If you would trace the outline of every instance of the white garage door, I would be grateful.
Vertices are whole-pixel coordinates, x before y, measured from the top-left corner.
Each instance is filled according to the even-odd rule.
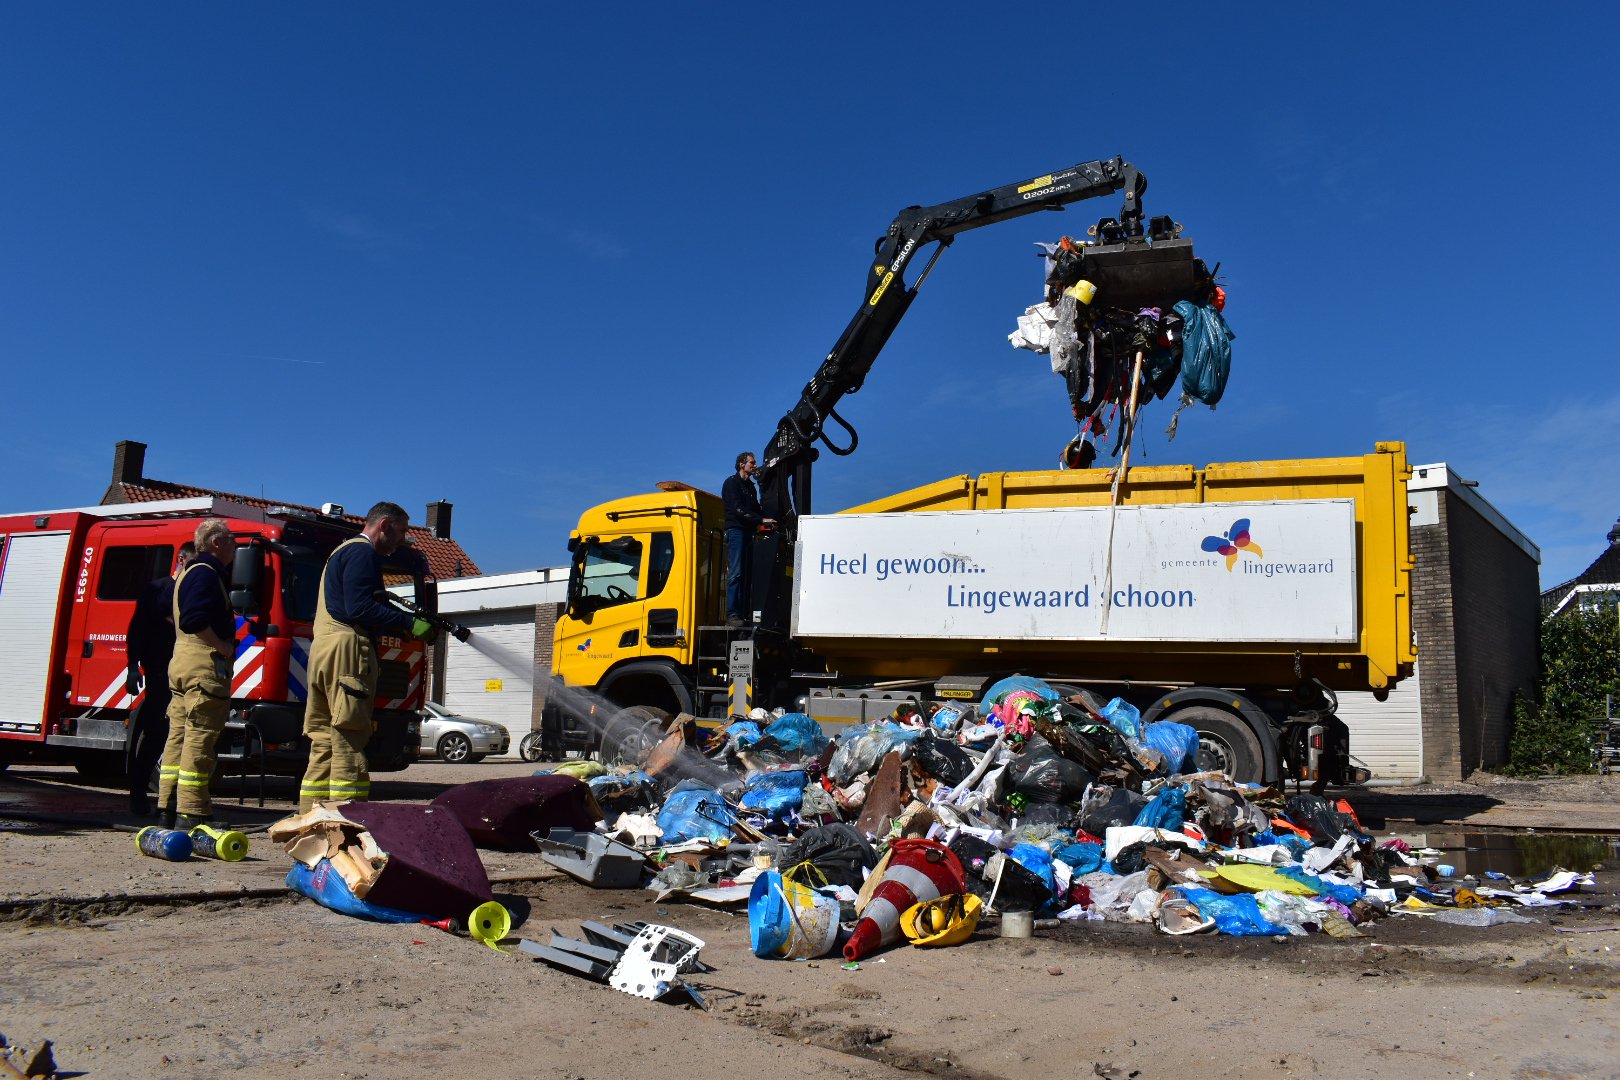
[[[472,636],[466,644],[449,637],[445,665],[445,707],[451,711],[505,725],[512,734],[512,753],[521,737],[531,729],[535,675],[533,663],[535,644],[534,610],[530,607],[500,611],[459,613],[449,616],[472,630]]]
[[[1412,677],[1400,683],[1383,703],[1375,700],[1371,693],[1344,693],[1339,695],[1338,715],[1350,728],[1351,754],[1362,761],[1378,780],[1418,780],[1422,774],[1422,737],[1419,683],[1419,673],[1415,671]]]

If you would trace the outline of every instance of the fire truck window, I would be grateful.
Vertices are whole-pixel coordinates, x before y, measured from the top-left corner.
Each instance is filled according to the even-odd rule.
[[[168,575],[173,570],[174,548],[168,545],[145,546],[129,546],[108,548],[103,552],[96,594],[98,600],[131,601],[136,600],[142,587],[154,579]]]
[[[316,555],[299,552],[283,561],[283,596],[288,618],[297,621],[312,621],[315,617],[320,579],[325,560]]]

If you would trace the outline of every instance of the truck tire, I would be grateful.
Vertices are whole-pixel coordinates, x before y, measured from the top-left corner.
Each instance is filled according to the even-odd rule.
[[[1199,738],[1197,763],[1200,770],[1219,769],[1237,782],[1259,782],[1263,779],[1264,761],[1263,749],[1257,737],[1242,719],[1224,710],[1210,706],[1188,706],[1161,718],[1192,727],[1197,731]]]
[[[92,751],[76,756],[73,762],[74,768],[79,776],[94,783],[98,782],[105,783],[121,782],[127,778],[127,768],[122,754],[108,751]]]
[[[639,766],[664,737],[664,730],[671,717],[665,711],[649,706],[634,706],[615,713],[604,726],[601,739],[600,760],[604,763],[620,761]]]

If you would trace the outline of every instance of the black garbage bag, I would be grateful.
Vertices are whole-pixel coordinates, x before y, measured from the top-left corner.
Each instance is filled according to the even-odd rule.
[[[911,760],[914,767],[950,787],[958,785],[972,773],[975,763],[965,750],[948,740],[925,734],[913,743]]]
[[[1031,803],[1067,803],[1078,799],[1096,778],[1079,764],[1061,756],[1046,740],[1037,738],[1031,741],[1024,751],[1014,759],[1009,768],[1009,779],[1013,790],[1021,794]]]
[[[994,894],[996,907],[1000,910],[1037,910],[1052,898],[1052,893],[1040,876],[986,842],[968,834],[962,834],[948,846],[962,863],[969,890],[986,902]],[[997,886],[998,867],[1000,882]]]
[[[1080,810],[1080,824],[1085,831],[1095,836],[1103,836],[1107,828],[1128,825],[1134,822],[1137,816],[1148,800],[1138,793],[1105,785],[1093,784],[1082,799]]]
[[[825,876],[828,884],[843,884],[859,891],[865,880],[862,870],[874,868],[878,859],[872,848],[856,829],[848,824],[836,823],[810,829],[797,840],[781,848],[778,869],[785,874],[801,863],[810,862]],[[820,884],[813,874],[810,884]]]
[[[1132,874],[1145,869],[1147,865],[1145,857],[1146,851],[1149,845],[1143,841],[1126,846],[1120,850],[1110,862],[1117,874],[1124,875]]]
[[[1290,822],[1308,831],[1313,842],[1320,846],[1331,847],[1346,833],[1359,843],[1367,842],[1370,838],[1349,815],[1343,814],[1329,801],[1321,797],[1308,794],[1295,794],[1285,800],[1285,814]]]

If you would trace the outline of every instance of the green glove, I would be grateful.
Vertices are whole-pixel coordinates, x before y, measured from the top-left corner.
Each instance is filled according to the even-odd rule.
[[[435,627],[425,619],[419,617],[414,619],[411,628],[411,634],[415,639],[426,641],[431,639],[436,633]]]

